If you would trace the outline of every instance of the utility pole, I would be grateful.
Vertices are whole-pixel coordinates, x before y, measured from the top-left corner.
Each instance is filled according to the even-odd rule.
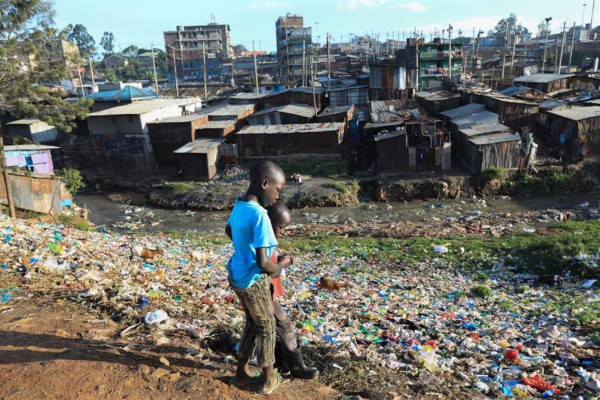
[[[185,80],[185,66],[183,52],[183,46],[181,36],[181,32],[178,28],[178,38],[180,54],[182,65],[182,78],[184,82]]]
[[[85,93],[83,85],[83,82],[81,74],[81,66],[79,66],[77,67],[78,73],[78,75],[80,83],[80,88],[82,93],[82,97],[85,98]]]
[[[171,46],[172,52],[173,61],[174,71],[175,84],[176,92],[176,97],[179,98],[179,90],[177,73],[176,62],[175,53],[175,49],[172,47]]]
[[[559,72],[557,70],[558,64],[558,60],[559,56],[558,51],[559,53],[559,46],[558,35],[555,40],[555,53],[554,68],[554,72],[555,74]]]
[[[4,147],[3,134],[3,130],[0,124],[0,165],[2,169],[3,179],[6,190],[7,201],[9,210],[9,216],[12,218],[16,218],[16,214],[13,199],[12,192],[12,188],[10,184],[10,179],[6,165],[5,152]]]
[[[330,36],[328,32],[327,34],[327,60],[328,80],[328,84],[327,86],[329,90],[331,83],[331,71],[330,52]]]
[[[566,22],[564,22],[563,27],[563,32],[560,50],[559,65],[558,69],[558,73],[561,74],[562,68],[562,61],[564,49],[564,45],[566,38]]]
[[[513,45],[511,63],[511,75],[513,75],[515,58],[516,42],[518,38],[517,34],[513,35]]]
[[[92,58],[90,55],[88,62],[89,60],[89,65],[90,69],[92,84],[92,94],[94,91],[95,84],[94,73],[92,63]]]
[[[572,58],[574,46],[575,32],[575,25],[576,27],[575,21],[573,24],[572,37],[569,55],[569,73],[571,69]]]
[[[202,42],[203,62],[203,71],[204,91],[204,98],[206,99],[208,98],[207,85],[207,73],[206,60],[205,41]]]
[[[303,50],[302,69],[302,86],[306,86],[306,41],[307,40],[303,39]]]
[[[156,67],[154,53],[153,45],[151,45],[151,52],[152,58],[153,72],[155,88],[156,93],[158,94],[159,92],[158,84],[157,79]]]
[[[544,74],[545,65],[546,57],[546,51],[548,38],[549,28],[549,23],[552,19],[552,17],[547,17],[546,19],[545,17],[546,25],[546,35],[544,45],[544,49],[543,56],[542,69],[541,73]]]
[[[449,62],[448,75],[449,80],[453,79],[452,78],[452,50],[451,35],[453,27],[450,24],[448,30],[449,39],[449,43],[448,62]]]
[[[593,23],[594,12],[595,4],[595,0],[593,0],[591,12],[590,27],[589,33],[588,35],[588,39],[593,40],[594,38],[592,37]]]
[[[314,81],[315,78],[314,75],[316,67],[316,64],[314,68],[313,69],[313,64],[311,61],[311,69],[310,67],[311,73],[311,81],[313,100],[314,116],[318,115],[317,114],[316,97]],[[315,59],[314,64],[318,63],[317,62]]]
[[[506,54],[509,36],[508,37],[509,28],[509,24],[507,20],[505,23],[505,34],[503,54],[503,58],[502,68],[501,79],[504,79],[505,74],[505,70]]]
[[[253,56],[254,68],[254,73],[255,87],[256,93],[259,93],[259,87],[258,78],[257,67],[256,54],[254,46],[254,41],[252,41]]]

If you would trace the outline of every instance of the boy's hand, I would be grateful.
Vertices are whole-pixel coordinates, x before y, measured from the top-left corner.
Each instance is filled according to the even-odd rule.
[[[278,260],[278,264],[282,265],[285,268],[291,265],[293,265],[293,261],[292,257],[288,254],[284,254],[284,255],[279,256]]]

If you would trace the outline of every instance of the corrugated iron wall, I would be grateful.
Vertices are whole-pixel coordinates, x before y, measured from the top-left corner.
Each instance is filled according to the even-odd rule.
[[[16,208],[47,214],[61,214],[62,210],[61,206],[62,186],[60,180],[52,177],[44,176],[30,176],[18,174],[14,174],[9,172],[11,189],[12,189],[13,200]],[[0,180],[0,202],[7,205],[6,188],[3,180]]]

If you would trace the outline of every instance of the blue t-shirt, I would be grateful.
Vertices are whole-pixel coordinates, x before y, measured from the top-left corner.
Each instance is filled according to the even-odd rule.
[[[243,288],[248,288],[258,281],[264,271],[256,262],[256,248],[268,248],[269,257],[273,248],[278,244],[274,234],[270,220],[265,209],[256,202],[252,201],[245,201],[237,200],[227,223],[230,225],[233,239],[234,252],[227,266],[230,278],[236,287]]]

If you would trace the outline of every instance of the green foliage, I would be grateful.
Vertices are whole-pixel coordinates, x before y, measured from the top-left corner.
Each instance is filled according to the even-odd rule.
[[[344,182],[338,181],[334,181],[332,182],[328,182],[322,185],[325,186],[323,187],[335,189],[344,194],[348,193],[349,191],[347,184]]]
[[[473,295],[477,297],[484,298],[492,297],[493,296],[493,292],[488,286],[482,285],[478,285],[480,286],[475,286],[470,289],[470,291]]]
[[[103,54],[105,57],[114,53],[114,36],[112,32],[104,32],[103,36],[100,42],[101,47],[105,50]]]
[[[482,180],[486,181],[490,181],[494,179],[503,179],[505,175],[503,169],[501,168],[491,168],[484,170],[481,174],[481,176]]]
[[[515,292],[521,294],[523,294],[529,291],[530,289],[528,285],[523,284],[521,285],[520,285],[515,288]]]
[[[84,218],[74,215],[59,215],[58,218],[59,223],[68,226],[84,231],[89,231],[90,227],[90,222]]]
[[[112,69],[107,69],[105,72],[105,76],[107,80],[111,82],[115,82],[119,81],[119,78],[116,72]]]
[[[74,168],[63,168],[55,171],[56,175],[66,184],[69,193],[74,194],[85,186],[82,175],[81,175],[80,171]]]
[[[77,104],[70,104],[62,100],[60,92],[48,89],[43,83],[60,81],[69,78],[71,74],[63,60],[58,59],[53,52],[53,44],[65,35],[65,31],[60,32],[52,26],[54,14],[51,1],[43,0],[36,0],[17,2],[10,0],[0,0],[0,68],[0,119],[2,114],[9,113],[15,118],[38,118],[69,133],[75,125],[73,121],[78,118],[86,118],[90,100],[83,99]]]
[[[181,194],[186,193],[194,189],[194,187],[193,183],[189,182],[168,182],[161,185],[160,188],[174,194]]]
[[[484,282],[488,280],[489,278],[489,277],[486,273],[482,272],[478,272],[473,275],[472,280],[478,282]]]
[[[501,310],[508,311],[515,311],[518,309],[516,304],[512,301],[508,300],[502,300],[498,305],[498,306]]]
[[[494,29],[489,31],[488,35],[499,39],[503,43],[505,42],[507,27],[508,25],[508,38],[511,38],[515,35],[521,35],[529,32],[527,28],[518,22],[516,14],[511,13],[508,17],[503,19],[499,21]]]
[[[80,24],[76,24],[68,35],[68,40],[76,43],[79,48],[80,53],[84,56],[88,57],[93,55],[96,49],[95,44],[95,40],[89,33],[84,25]]]

